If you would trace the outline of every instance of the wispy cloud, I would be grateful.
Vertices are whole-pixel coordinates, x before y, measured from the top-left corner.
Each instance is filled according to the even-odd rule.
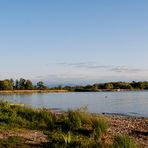
[[[64,74],[47,74],[49,75],[44,75],[36,76],[35,79],[43,79],[48,80],[49,79],[53,81],[56,81],[54,80],[58,81],[65,80],[70,80],[68,79],[72,80],[76,79],[80,79],[84,78],[84,75],[80,74],[79,75],[75,74],[74,75],[70,75],[66,74],[68,75]]]
[[[144,71],[144,69],[137,68],[122,66],[117,66],[110,69],[110,70],[114,72],[121,73],[136,73]]]
[[[93,69],[103,69],[111,72],[124,73],[136,73],[140,72],[147,71],[146,69],[134,68],[136,67],[123,66],[107,65],[101,65],[94,62],[83,62],[71,63],[61,62],[63,63],[58,63],[56,64],[61,65],[68,66],[78,68]]]
[[[44,81],[48,80],[48,82],[55,82],[59,83],[64,82],[71,82],[76,84],[83,83],[87,83],[91,82],[95,83],[96,82],[117,81],[144,80],[148,79],[148,69],[141,68],[132,66],[116,65],[106,65],[100,64],[96,62],[90,62],[92,61],[87,62],[83,61],[85,62],[65,62],[53,63],[49,63],[47,68],[46,66],[47,71],[48,69],[48,74],[44,75],[44,74],[39,75],[41,76],[36,77],[37,80],[41,79]]]
[[[78,68],[83,68],[96,69],[105,68],[109,68],[113,66],[105,65],[101,65],[97,64],[94,62],[80,62],[72,63],[60,62],[62,63],[58,63],[56,64],[61,65],[70,66]]]

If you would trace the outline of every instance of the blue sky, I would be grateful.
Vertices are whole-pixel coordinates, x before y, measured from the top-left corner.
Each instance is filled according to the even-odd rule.
[[[147,59],[148,51],[148,1],[146,0],[42,0],[0,0],[0,79],[11,78],[18,78],[22,77],[34,80],[36,81],[41,80],[51,83],[61,84],[62,83],[83,84],[99,82],[114,81],[133,81],[148,80],[148,57]]]

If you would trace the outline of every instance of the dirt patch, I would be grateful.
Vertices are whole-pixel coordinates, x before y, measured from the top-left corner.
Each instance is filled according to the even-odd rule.
[[[17,130],[15,131],[11,130],[8,130],[4,131],[0,131],[0,139],[6,139],[10,137],[23,137],[25,139],[25,143],[35,145],[41,145],[39,144],[44,143],[48,142],[48,137],[41,132],[40,131],[28,130]]]

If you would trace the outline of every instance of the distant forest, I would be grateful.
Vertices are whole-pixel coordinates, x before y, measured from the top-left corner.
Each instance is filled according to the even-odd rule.
[[[18,79],[16,80],[10,79],[0,80],[0,90],[63,90],[79,92],[82,91],[100,91],[105,90],[103,91],[117,90],[121,89],[122,90],[144,90],[148,89],[148,83],[147,81],[141,82],[134,82],[136,81],[130,82],[115,82],[101,83],[97,83],[92,85],[78,86],[62,86],[54,87],[50,88],[43,83],[45,82],[40,81],[35,84],[30,80],[27,80],[23,78]]]

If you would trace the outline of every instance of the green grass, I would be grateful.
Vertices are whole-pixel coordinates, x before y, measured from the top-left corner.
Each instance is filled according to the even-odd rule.
[[[24,106],[14,105],[12,105],[7,102],[0,102],[0,131],[7,129],[9,130],[20,129],[25,129],[29,130],[31,129],[35,130],[42,131],[49,137],[49,141],[48,143],[44,143],[41,147],[62,147],[66,148],[70,147],[95,148],[99,148],[103,147],[107,148],[111,147],[116,148],[124,147],[125,148],[136,148],[131,146],[135,145],[134,144],[134,143],[130,138],[126,137],[121,137],[119,136],[114,138],[113,145],[109,144],[105,141],[102,141],[102,137],[104,134],[108,134],[108,125],[104,117],[96,116],[89,113],[86,110],[82,109],[75,110],[73,111],[71,110],[65,113],[60,114],[56,115],[48,110],[46,109],[35,109]],[[11,138],[0,140],[0,146],[6,147],[19,145],[23,147],[24,139],[16,137],[11,137]]]
[[[7,102],[0,102],[0,124],[5,124],[16,127],[22,127],[30,129],[48,129],[53,128],[54,124],[54,115],[52,113],[48,112],[47,111],[42,109],[43,110],[38,110],[23,106],[13,105],[11,105]]]
[[[130,136],[124,135],[118,135],[120,136],[116,136],[114,139],[113,148],[136,148],[136,146],[133,140],[128,137]]]
[[[17,148],[22,147],[24,148],[28,145],[26,144],[25,143],[25,139],[21,137],[16,137],[12,136],[14,137],[10,137],[6,139],[0,139],[0,147],[5,148]]]

